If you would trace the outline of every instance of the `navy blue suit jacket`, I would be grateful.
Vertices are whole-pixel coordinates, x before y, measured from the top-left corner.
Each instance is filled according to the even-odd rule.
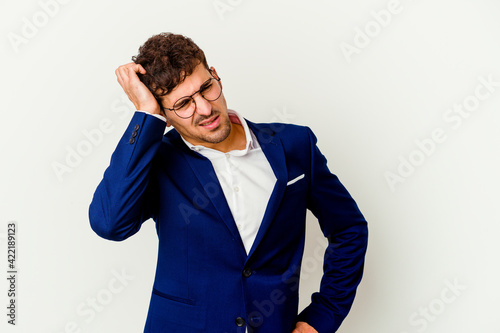
[[[171,130],[164,135],[165,123],[153,116],[136,112],[112,156],[110,164],[95,192],[89,211],[90,222],[94,231],[103,238],[120,241],[132,236],[139,230],[143,222],[151,218],[155,221],[159,242],[159,251],[155,278],[144,332],[176,332],[243,333],[248,326],[249,332],[268,333],[291,333],[297,320],[306,321],[320,333],[335,332],[349,311],[362,275],[367,239],[367,225],[355,202],[335,175],[329,171],[325,158],[316,146],[316,139],[310,128],[288,124],[257,124],[247,121],[250,128],[255,134],[275,174],[277,180],[253,246],[247,255],[223,192],[210,161],[185,145],[177,131]],[[299,276],[305,240],[305,222],[307,208],[315,215],[325,236],[329,241],[324,260],[324,273],[319,291],[313,294],[311,304],[298,315],[298,298]],[[290,185],[286,183],[302,175],[301,179]]]

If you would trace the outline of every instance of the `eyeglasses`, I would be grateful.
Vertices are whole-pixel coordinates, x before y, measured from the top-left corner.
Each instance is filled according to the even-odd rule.
[[[217,76],[217,79],[212,77],[203,83],[198,91],[194,92],[192,95],[179,98],[174,104],[172,108],[163,108],[170,111],[174,111],[177,116],[181,118],[186,119],[192,117],[196,111],[196,103],[193,97],[195,95],[198,93],[207,101],[212,102],[216,100],[220,97],[222,92],[222,88],[220,84],[220,77]]]

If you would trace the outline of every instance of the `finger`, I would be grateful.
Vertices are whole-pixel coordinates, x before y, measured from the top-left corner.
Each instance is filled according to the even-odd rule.
[[[133,71],[134,73],[138,73],[145,74],[146,72],[146,71],[142,65],[132,62],[121,66],[119,67],[122,68],[128,71]]]
[[[121,74],[117,69],[115,72],[118,83],[123,87],[123,80]]]
[[[126,72],[124,80],[128,87],[141,90],[144,88],[146,88],[142,81],[139,78],[135,69],[129,67]]]
[[[117,68],[115,72],[116,75],[120,82],[120,80],[124,83],[126,79],[127,75],[128,77],[127,69],[126,65],[125,65]]]
[[[115,70],[115,74],[118,80],[120,80],[120,75],[121,75],[120,71],[120,67],[119,67]]]
[[[132,63],[124,66],[120,69],[120,74],[124,84],[130,87],[132,86],[136,86],[141,83],[140,82],[136,72],[138,69],[136,64]]]
[[[119,66],[115,71],[118,77],[119,74],[121,74],[123,78],[123,75],[128,75],[129,68],[136,68],[136,64],[132,62],[127,64]]]
[[[138,70],[138,72],[142,74],[146,74],[147,73],[143,66],[141,64],[137,64]]]
[[[125,89],[127,80],[126,79],[126,75],[123,74],[123,70],[121,69],[117,69],[116,72],[117,80],[120,85]]]
[[[115,70],[115,76],[116,74],[117,79],[119,82],[123,80],[122,79],[121,68],[120,67]]]

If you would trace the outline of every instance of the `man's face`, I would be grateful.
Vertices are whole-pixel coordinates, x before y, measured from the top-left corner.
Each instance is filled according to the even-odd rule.
[[[185,119],[179,117],[173,111],[165,110],[167,121],[167,126],[172,126],[189,142],[194,145],[202,145],[211,148],[216,148],[218,144],[226,139],[229,135],[231,131],[231,123],[228,115],[226,103],[223,92],[217,100],[211,102],[206,100],[200,93],[196,93],[193,97],[196,103],[196,111],[192,117]],[[183,82],[177,86],[168,94],[161,98],[161,102],[165,108],[172,108],[175,102],[182,97],[189,96],[200,89],[201,86],[208,80],[213,77],[203,64],[199,64],[195,69],[191,75],[187,76]],[[215,69],[211,67],[215,78],[218,78]]]

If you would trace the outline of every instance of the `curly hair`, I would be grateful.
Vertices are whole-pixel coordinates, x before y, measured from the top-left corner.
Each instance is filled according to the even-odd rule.
[[[162,110],[163,108],[159,98],[171,92],[176,86],[184,81],[185,77],[189,76],[200,63],[209,69],[204,52],[189,38],[182,35],[170,33],[163,33],[150,37],[139,49],[139,54],[132,57],[132,61],[143,66],[147,73],[138,75],[140,79],[148,88],[153,94],[158,101]]]

